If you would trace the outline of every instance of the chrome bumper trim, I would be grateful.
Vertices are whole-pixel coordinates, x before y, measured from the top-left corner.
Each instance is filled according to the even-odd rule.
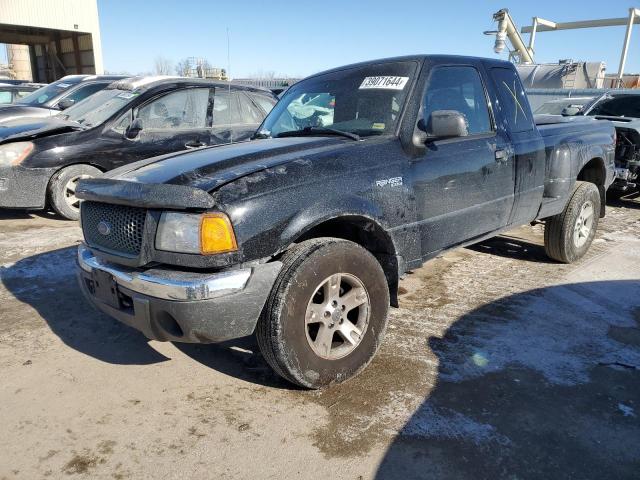
[[[177,301],[189,301],[204,300],[214,298],[244,289],[252,273],[252,268],[247,268],[216,273],[183,272],[159,268],[152,268],[144,270],[136,269],[104,262],[94,256],[90,250],[83,245],[79,245],[77,257],[79,267],[89,274],[94,270],[100,270],[111,274],[118,285],[129,290],[158,298]]]

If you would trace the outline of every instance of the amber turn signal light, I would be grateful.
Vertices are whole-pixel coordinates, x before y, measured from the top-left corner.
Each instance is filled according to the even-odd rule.
[[[202,217],[200,229],[200,245],[202,254],[215,254],[231,252],[237,250],[237,245],[235,235],[230,221],[228,217],[221,213],[215,213],[211,214],[206,214]]]

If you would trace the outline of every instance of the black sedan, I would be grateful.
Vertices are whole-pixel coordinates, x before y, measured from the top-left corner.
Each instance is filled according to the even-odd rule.
[[[105,89],[54,117],[22,119],[0,123],[0,208],[42,209],[49,205],[58,213],[67,219],[77,219],[79,203],[74,193],[78,179],[98,176],[103,172],[134,161],[178,151],[248,140],[278,99],[270,91],[222,82],[194,79],[163,77],[136,77],[115,82]]]

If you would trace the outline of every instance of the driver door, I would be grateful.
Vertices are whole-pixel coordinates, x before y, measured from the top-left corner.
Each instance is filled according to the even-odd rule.
[[[422,108],[425,124],[429,124],[432,112],[444,110],[459,112],[465,117],[468,131],[466,136],[431,140],[427,143],[425,153],[412,161],[410,169],[414,188],[423,256],[464,242],[507,225],[514,200],[514,160],[507,137],[496,127],[479,72],[475,67],[464,65],[435,67],[432,72],[424,95]]]

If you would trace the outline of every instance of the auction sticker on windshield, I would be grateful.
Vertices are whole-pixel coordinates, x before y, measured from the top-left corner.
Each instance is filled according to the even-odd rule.
[[[405,86],[409,78],[410,77],[388,76],[373,76],[371,77],[365,77],[359,89],[379,89],[402,90]]]

